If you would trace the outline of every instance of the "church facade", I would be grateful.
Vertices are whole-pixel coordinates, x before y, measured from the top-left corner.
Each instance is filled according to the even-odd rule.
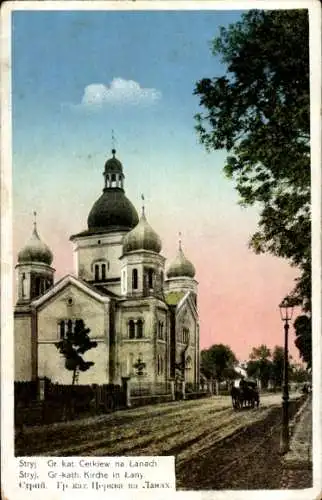
[[[194,266],[184,255],[180,241],[177,256],[167,267],[165,257],[161,254],[162,244],[161,239],[149,224],[143,206],[140,218],[135,208],[125,194],[123,166],[112,149],[112,157],[105,162],[103,192],[94,204],[88,216],[87,229],[70,237],[73,246],[75,267],[74,275],[68,275],[54,282],[53,253],[41,239],[35,223],[31,238],[18,254],[17,271],[17,301],[14,313],[15,359],[15,381],[26,381],[45,376],[55,382],[71,384],[71,372],[65,368],[65,360],[54,344],[64,338],[69,330],[74,328],[77,321],[81,319],[90,330],[90,338],[97,341],[97,346],[86,353],[84,359],[95,363],[89,370],[80,374],[79,384],[120,384],[123,377],[130,377],[135,382],[138,376],[135,367],[138,361],[144,363],[143,380],[150,383],[166,382],[177,377],[178,369],[186,383],[198,384],[200,371],[199,346],[199,324],[197,306],[197,285]]]

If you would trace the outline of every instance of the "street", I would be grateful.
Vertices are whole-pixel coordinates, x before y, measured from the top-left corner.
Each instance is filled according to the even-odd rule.
[[[176,455],[177,489],[279,488],[279,459],[278,452],[281,394],[276,394],[262,395],[260,408],[234,411],[231,406],[231,398],[227,396],[206,398],[201,400],[176,402],[121,411],[101,416],[26,430],[24,436],[16,446],[16,454],[21,455],[62,456],[103,456]],[[290,416],[292,417],[300,404],[294,400],[300,395],[291,393]],[[272,469],[267,472],[268,463]]]

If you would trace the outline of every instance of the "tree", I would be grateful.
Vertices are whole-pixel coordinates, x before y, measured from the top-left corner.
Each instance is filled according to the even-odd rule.
[[[90,328],[86,328],[83,320],[76,320],[74,329],[71,321],[68,325],[66,337],[55,344],[60,353],[65,357],[65,365],[66,369],[73,372],[72,385],[74,385],[78,379],[78,375],[80,371],[85,372],[95,363],[91,361],[85,361],[82,356],[90,349],[97,347],[97,342],[89,339]]]
[[[251,377],[259,378],[261,382],[263,388],[266,388],[271,375],[271,363],[270,359],[271,355],[270,349],[266,345],[262,345],[258,347],[253,347],[249,357],[249,361],[247,365],[247,374]]]
[[[289,294],[306,312],[311,310],[311,237],[310,182],[309,49],[309,37],[308,12],[304,10],[277,10],[271,11],[251,10],[242,16],[242,20],[226,28],[222,27],[219,36],[213,40],[212,51],[227,67],[226,75],[213,78],[204,78],[197,82],[194,92],[199,98],[204,111],[196,115],[196,129],[200,139],[208,151],[226,149],[228,154],[224,170],[228,178],[234,179],[241,205],[246,207],[256,204],[260,209],[258,229],[251,237],[249,245],[257,253],[267,252],[286,259],[300,271],[294,287]]]
[[[311,368],[312,362],[312,342],[311,325],[311,321],[309,317],[303,314],[297,317],[294,322],[294,328],[296,333],[295,346],[299,349],[302,360],[306,363],[308,368]]]
[[[292,377],[292,381],[296,382],[297,383],[309,382],[310,380],[310,376],[308,370],[301,366],[299,366],[293,365]]]
[[[271,374],[274,385],[274,387],[281,387],[282,385],[283,380],[284,364],[284,348],[279,346],[275,346],[272,356],[272,359]]]
[[[229,346],[221,344],[216,344],[207,349],[201,351],[201,370],[204,375],[208,378],[214,378],[219,381],[221,381],[225,378],[233,378],[233,368],[238,363],[237,359],[235,355]]]

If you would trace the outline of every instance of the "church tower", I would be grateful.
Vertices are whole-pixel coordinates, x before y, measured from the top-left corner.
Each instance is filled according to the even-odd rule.
[[[53,255],[49,248],[40,238],[37,229],[36,219],[31,237],[27,243],[20,251],[18,255],[18,264],[16,265],[17,273],[18,290],[17,297],[17,304],[25,305],[30,303],[33,299],[40,296],[45,293],[48,288],[53,285],[54,270],[51,266]]]
[[[142,213],[139,221],[135,228],[130,231],[124,238],[123,243],[123,254],[121,258],[122,265],[121,270],[121,292],[123,296],[140,298],[144,297],[153,296],[162,299],[163,295],[164,267],[165,258],[160,255],[162,244],[160,238],[150,225],[146,219],[144,206],[142,206]]]
[[[122,163],[116,157],[116,150],[113,149],[111,158],[106,161],[103,174],[104,180],[103,192],[94,204],[88,216],[87,223],[88,229],[70,237],[74,245],[76,276],[96,286],[101,286],[116,294],[120,294],[120,263],[119,259],[122,253],[122,243],[124,235],[138,224],[138,217],[135,207],[125,195],[124,188],[124,176]]]
[[[16,266],[17,274],[17,301],[14,312],[15,324],[15,380],[19,380],[23,381],[36,379],[37,375],[37,340],[34,336],[36,319],[35,314],[31,306],[31,302],[45,293],[53,284],[54,274],[55,270],[51,266],[53,259],[53,255],[50,249],[40,238],[37,229],[36,221],[35,219],[31,238],[18,254],[18,262]]]
[[[197,304],[197,288],[198,282],[194,279],[195,275],[195,268],[193,264],[187,259],[182,249],[181,234],[179,234],[179,243],[178,250],[177,254],[175,258],[170,264],[168,268],[166,273],[165,290],[167,292],[182,293],[191,292],[194,298],[195,304]]]
[[[140,383],[133,369],[135,362],[143,362],[145,367],[145,375],[144,380],[151,383],[164,382],[168,374],[167,369],[168,344],[167,327],[167,306],[164,300],[163,287],[165,258],[160,254],[162,246],[160,238],[147,221],[144,205],[139,222],[123,239],[123,253],[121,257],[121,293],[124,298],[121,303],[122,317],[120,329],[120,357],[122,369],[122,373],[131,375],[133,385]]]
[[[199,326],[197,306],[197,281],[194,279],[195,275],[195,267],[186,257],[182,249],[181,235],[179,232],[179,245],[178,252],[174,260],[170,264],[166,272],[165,289],[166,300],[169,306],[170,312],[170,373],[172,377],[180,376],[181,379],[188,383],[195,383],[199,381],[200,361],[199,356]],[[190,307],[186,307],[188,302],[191,302]]]

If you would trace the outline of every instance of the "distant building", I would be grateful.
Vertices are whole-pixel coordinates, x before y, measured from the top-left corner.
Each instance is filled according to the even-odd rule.
[[[198,383],[200,370],[199,349],[199,324],[197,306],[197,285],[194,266],[184,255],[180,241],[177,256],[169,265],[165,274],[165,258],[161,253],[161,239],[148,223],[143,206],[140,219],[135,208],[125,195],[123,166],[112,150],[112,158],[105,162],[103,192],[94,204],[87,218],[87,229],[70,237],[74,247],[75,275],[68,275],[54,283],[53,254],[46,244],[41,240],[35,222],[30,242],[18,253],[17,274],[17,301],[14,312],[15,338],[15,377],[17,381],[36,379],[40,376],[47,376],[53,381],[68,384],[71,380],[71,373],[65,369],[64,361],[54,344],[64,337],[69,329],[74,328],[76,320],[82,319],[91,331],[91,337],[98,342],[98,347],[87,352],[84,358],[95,362],[94,366],[80,375],[79,383],[119,383],[124,376],[136,377],[134,366],[138,359],[145,363],[144,380],[151,382],[163,382],[175,377],[177,367],[181,367],[187,382]]]

